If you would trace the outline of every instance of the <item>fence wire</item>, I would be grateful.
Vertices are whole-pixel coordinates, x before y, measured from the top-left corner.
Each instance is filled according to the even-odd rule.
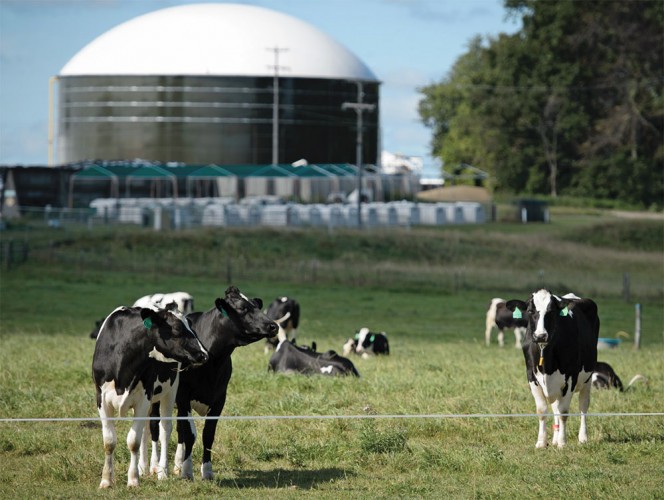
[[[204,421],[208,420],[227,421],[291,420],[351,420],[374,419],[469,419],[492,418],[514,418],[555,417],[553,413],[540,414],[532,413],[510,413],[506,414],[492,413],[482,413],[480,414],[381,414],[351,415],[262,415],[198,416],[140,417],[106,417],[102,420],[111,421],[151,421],[168,420],[172,421],[185,420]],[[22,418],[0,418],[0,423],[33,423],[101,421],[100,417],[48,417]],[[664,417],[664,412],[605,412],[603,413],[585,413],[586,417]],[[557,416],[580,417],[582,413],[565,413]]]

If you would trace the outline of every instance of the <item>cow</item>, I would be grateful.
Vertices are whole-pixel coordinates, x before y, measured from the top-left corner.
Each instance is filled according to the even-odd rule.
[[[622,392],[630,389],[634,383],[640,380],[647,381],[646,377],[639,374],[635,375],[630,381],[626,388],[623,385],[622,381],[612,367],[608,363],[599,361],[596,364],[592,379],[592,384],[595,389],[609,389],[614,388]]]
[[[127,437],[127,444],[131,455],[127,483],[131,487],[138,486],[139,480],[138,454],[145,425],[151,406],[161,405],[162,413],[172,412],[181,370],[206,363],[209,355],[186,318],[176,311],[133,307],[118,307],[103,321],[95,346],[92,364],[92,373],[96,391],[97,407],[101,421],[105,457],[100,488],[110,488],[114,482],[113,456],[117,441],[115,422],[107,419],[114,417],[116,413],[124,417],[130,409],[134,409],[134,419]],[[167,455],[163,452],[160,461],[160,479],[166,477]],[[165,441],[170,435],[172,426],[169,420],[160,425]]]
[[[331,350],[323,353],[319,353],[309,347],[297,346],[287,340],[283,340],[278,344],[277,348],[270,358],[267,371],[278,372],[289,374],[294,373],[309,375],[317,374],[337,376],[338,375],[351,375],[359,377],[359,373],[352,362],[348,359],[339,355],[334,351]]]
[[[514,315],[515,319],[527,317],[527,325],[523,351],[526,365],[527,377],[539,417],[539,429],[536,448],[547,447],[546,416],[547,408],[550,403],[554,416],[554,422],[552,444],[561,448],[566,445],[566,432],[567,416],[573,394],[578,391],[581,420],[578,439],[581,444],[587,442],[586,415],[589,407],[593,373],[597,362],[597,342],[600,324],[596,305],[594,301],[570,295],[560,298],[544,288],[532,294],[528,301],[512,300],[506,302],[506,306]]]
[[[266,354],[275,349],[278,343],[282,340],[289,339],[294,342],[297,334],[297,329],[299,325],[300,313],[300,305],[295,299],[284,296],[276,298],[269,306],[265,314],[279,325],[279,331],[277,336],[272,338],[267,338],[265,349]]]
[[[198,368],[182,372],[176,398],[178,420],[177,425],[178,443],[174,463],[174,473],[186,479],[193,479],[192,450],[196,437],[196,426],[191,416],[194,409],[200,416],[212,417],[204,423],[203,434],[203,453],[201,469],[201,477],[206,480],[213,480],[211,455],[218,419],[225,405],[227,389],[232,373],[232,365],[231,356],[236,347],[244,346],[277,335],[278,325],[261,311],[262,302],[259,298],[249,299],[235,286],[230,286],[225,292],[224,298],[216,298],[214,307],[206,312],[195,312],[187,316],[209,353],[209,361]],[[153,446],[152,463],[156,457],[157,437],[161,437],[153,420],[151,424]],[[160,409],[153,407],[153,414],[158,413]]]
[[[175,306],[183,314],[188,314],[193,312],[194,303],[191,295],[185,292],[175,292],[166,294],[158,293],[141,297],[134,302],[133,307],[141,307],[165,309]],[[95,321],[95,326],[89,335],[89,338],[96,339],[98,335],[100,327],[104,320],[104,318]]]
[[[522,348],[522,339],[526,329],[527,323],[526,318],[513,318],[512,312],[506,309],[504,300],[500,298],[493,298],[489,304],[486,316],[485,345],[490,346],[491,334],[494,327],[498,330],[497,339],[500,347],[504,347],[504,329],[514,329],[515,339],[515,348]]]
[[[364,360],[374,355],[389,355],[389,344],[386,332],[371,332],[369,328],[363,327],[356,333],[354,337],[348,339],[343,348],[343,355],[346,356],[353,352],[361,355]]]
[[[135,307],[155,307],[163,309],[167,308],[171,304],[175,304],[180,312],[186,315],[192,313],[194,310],[194,302],[193,298],[189,293],[183,292],[173,292],[171,293],[157,293],[144,296],[136,300],[133,305]]]

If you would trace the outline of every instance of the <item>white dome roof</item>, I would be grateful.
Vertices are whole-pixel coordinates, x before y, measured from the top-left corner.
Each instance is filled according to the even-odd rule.
[[[114,28],[95,39],[76,54],[61,70],[60,76],[107,75],[196,75],[219,76],[274,76],[274,48],[286,49],[279,54],[279,75],[287,77],[331,78],[376,81],[376,77],[366,65],[348,50],[332,38],[311,25],[291,16],[260,7],[236,4],[209,3],[186,5],[163,9],[137,17]]]

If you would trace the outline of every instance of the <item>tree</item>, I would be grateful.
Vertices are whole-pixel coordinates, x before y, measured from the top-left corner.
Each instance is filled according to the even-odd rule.
[[[445,161],[475,164],[492,173],[496,190],[523,193],[569,194],[592,197],[602,196],[644,205],[664,204],[664,95],[662,91],[664,76],[664,1],[562,1],[506,0],[505,5],[510,15],[521,18],[522,28],[518,33],[485,40],[475,38],[444,79],[439,83],[420,89],[423,95],[419,109],[422,120],[433,129],[432,152]]]

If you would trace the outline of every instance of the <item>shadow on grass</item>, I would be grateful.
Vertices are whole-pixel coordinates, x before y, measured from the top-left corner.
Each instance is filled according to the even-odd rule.
[[[337,480],[341,480],[356,476],[354,472],[349,470],[336,468],[321,468],[323,469],[299,470],[273,469],[265,471],[261,470],[240,470],[235,472],[236,477],[217,480],[216,484],[221,487],[242,489],[247,488],[290,488],[307,490],[315,488],[317,485]]]

